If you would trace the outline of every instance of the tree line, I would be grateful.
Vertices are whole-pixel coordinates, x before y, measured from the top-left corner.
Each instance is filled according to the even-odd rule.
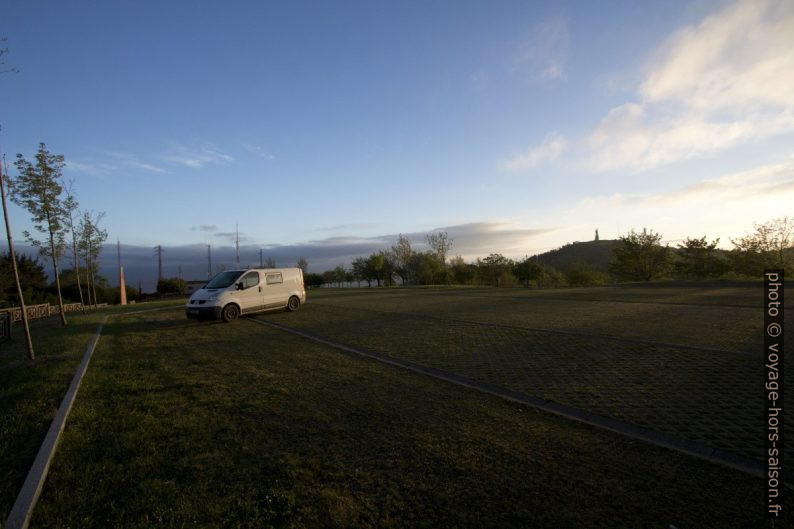
[[[663,279],[759,278],[766,268],[782,268],[789,274],[794,272],[794,219],[784,217],[756,225],[752,233],[731,241],[734,248],[727,250],[718,249],[719,239],[709,241],[707,237],[689,237],[674,247],[662,243],[662,235],[651,230],[636,231],[620,236],[606,271],[599,270],[584,259],[578,259],[561,269],[542,262],[542,256],[534,255],[515,260],[496,252],[468,263],[459,255],[447,259],[454,242],[445,231],[426,235],[427,251],[416,251],[408,238],[400,234],[395,245],[367,256],[356,257],[348,269],[341,265],[324,272],[306,274],[306,284],[311,287],[351,285],[365,286],[426,285],[476,285],[480,286],[554,288],[566,286],[595,286],[627,281],[649,281]]]

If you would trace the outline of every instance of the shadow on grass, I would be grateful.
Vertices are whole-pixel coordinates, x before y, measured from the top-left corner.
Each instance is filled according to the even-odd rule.
[[[222,322],[197,322],[193,320],[139,320],[119,319],[113,319],[110,323],[103,331],[103,335],[118,337],[124,335],[155,333],[161,331],[177,329],[188,329],[195,328],[202,324],[217,325],[222,324]]]

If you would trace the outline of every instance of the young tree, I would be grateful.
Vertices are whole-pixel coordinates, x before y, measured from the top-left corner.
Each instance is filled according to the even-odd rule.
[[[61,183],[62,169],[65,164],[63,156],[49,153],[44,143],[40,143],[36,158],[35,165],[27,161],[22,154],[17,154],[16,166],[20,174],[12,181],[12,200],[30,212],[35,229],[48,236],[48,241],[42,242],[25,230],[24,234],[31,244],[38,248],[40,255],[52,258],[61,322],[63,326],[67,325],[60,286],[58,262],[65,245],[63,226],[65,211],[60,197],[63,191]]]
[[[358,283],[359,288],[362,280],[366,280],[368,284],[368,287],[371,287],[371,279],[368,279],[366,271],[367,267],[367,258],[361,257],[361,256],[355,258],[352,263],[352,273],[354,278]]]
[[[339,265],[333,269],[333,276],[335,281],[340,288],[345,281],[347,276],[347,272],[342,265]]]
[[[78,229],[79,239],[78,248],[83,253],[86,270],[88,298],[89,305],[97,306],[96,283],[96,279],[98,271],[98,257],[101,251],[102,245],[107,240],[107,231],[100,228],[99,224],[106,214],[102,211],[94,216],[92,212],[88,211],[83,213]]]
[[[640,233],[633,230],[628,234],[619,238],[622,243],[620,247],[613,249],[613,259],[610,265],[610,272],[620,279],[634,281],[648,281],[665,276],[670,272],[672,265],[672,250],[667,246],[661,246],[661,235],[645,229]]]
[[[306,259],[304,257],[300,257],[297,262],[296,266],[301,269],[305,276],[308,267],[308,263]]]
[[[482,277],[484,283],[499,287],[504,272],[510,271],[513,266],[513,262],[501,254],[493,253],[483,259],[478,261],[478,270]]]
[[[688,238],[681,244],[679,244],[674,267],[675,274],[685,277],[703,279],[713,277],[719,277],[726,269],[726,263],[724,259],[716,248],[720,239],[715,239],[710,244],[704,236],[698,239]]]
[[[730,255],[736,271],[745,275],[758,276],[762,275],[765,268],[784,268],[787,274],[791,273],[794,266],[794,218],[783,217],[760,224],[754,224],[755,232],[737,240],[731,240],[734,247]]]
[[[9,256],[12,272],[15,282],[16,292],[18,297],[21,310],[21,316],[25,333],[28,356],[29,360],[34,360],[35,357],[25,304],[18,271],[9,219],[7,210],[6,195],[3,177],[3,168],[0,166],[0,193],[9,250]],[[5,164],[5,157],[3,157],[3,167]]]
[[[456,284],[462,285],[469,284],[473,281],[475,273],[473,265],[466,263],[460,255],[456,255],[455,257],[451,258],[449,263],[451,280]]]
[[[322,286],[323,282],[323,277],[321,274],[311,273],[307,273],[304,280],[307,287],[312,288],[318,288]]]
[[[66,214],[64,218],[67,230],[71,236],[71,247],[73,258],[73,264],[77,288],[83,313],[85,310],[85,306],[80,278],[78,243],[74,215],[78,210],[79,205],[73,193],[73,182],[70,181],[65,190],[65,199],[63,203],[64,210]]]
[[[539,289],[540,287],[543,276],[544,268],[538,261],[536,257],[531,257],[525,256],[524,259],[516,263],[514,267],[514,272],[519,281],[523,284],[525,288],[529,288],[530,281],[536,281]]]
[[[438,279],[442,279],[445,275],[441,262],[436,254],[431,252],[414,252],[409,263],[409,273],[415,282],[421,285],[428,285],[436,283]]]
[[[391,247],[390,252],[392,262],[393,262],[395,274],[400,277],[402,284],[405,285],[408,279],[409,265],[413,254],[413,250],[409,239],[401,234],[399,233],[397,243]]]
[[[608,278],[603,272],[599,272],[595,270],[588,264],[582,260],[575,260],[565,271],[565,280],[568,285],[574,287],[578,286],[585,287],[603,285],[608,282]]]
[[[448,283],[446,256],[451,249],[454,241],[449,237],[447,232],[441,230],[439,233],[427,234],[426,239],[428,244],[439,260],[441,265],[443,278],[441,282]]]
[[[552,266],[548,265],[542,265],[542,270],[540,282],[540,286],[544,288],[558,288],[566,286],[567,284],[564,274]]]
[[[383,253],[374,253],[370,255],[366,262],[365,273],[365,278],[369,282],[373,280],[377,281],[377,286],[380,287],[384,272],[385,264],[385,259]]]

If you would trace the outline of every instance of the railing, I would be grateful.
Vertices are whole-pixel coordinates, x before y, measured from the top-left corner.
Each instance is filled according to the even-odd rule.
[[[64,312],[66,313],[81,310],[83,304],[79,303],[72,303],[70,304],[64,304]],[[60,314],[60,307],[57,305],[50,305],[50,315]]]
[[[52,316],[60,313],[60,306],[47,304],[30,305],[26,307],[27,313],[29,319],[34,319]],[[4,308],[0,309],[0,313],[7,312],[11,314],[11,322],[16,323],[22,321],[21,307],[12,307],[10,308]],[[71,303],[69,304],[64,304],[64,313],[79,311],[84,307],[81,303]],[[95,306],[98,308],[108,306],[106,302]],[[85,308],[92,308],[89,305]]]

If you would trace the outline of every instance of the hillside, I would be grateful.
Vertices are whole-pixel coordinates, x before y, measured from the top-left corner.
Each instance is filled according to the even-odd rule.
[[[609,264],[612,258],[612,250],[620,245],[620,240],[600,240],[598,241],[576,242],[567,244],[560,248],[539,255],[539,261],[544,264],[552,266],[560,270],[565,270],[572,264],[577,261],[581,261],[587,264],[596,271],[607,272]]]

